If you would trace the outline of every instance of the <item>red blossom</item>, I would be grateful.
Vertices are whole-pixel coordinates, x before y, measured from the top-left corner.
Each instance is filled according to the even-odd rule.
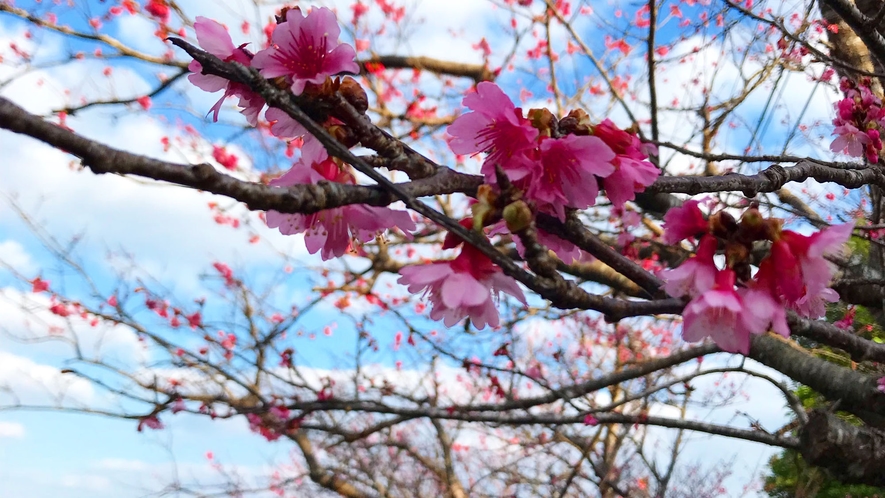
[[[48,291],[50,285],[49,281],[42,280],[40,277],[37,277],[31,281],[32,287],[32,293],[39,293],[43,292]]]

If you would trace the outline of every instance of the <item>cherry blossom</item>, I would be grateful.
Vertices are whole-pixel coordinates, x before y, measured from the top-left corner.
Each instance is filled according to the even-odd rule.
[[[749,354],[750,338],[749,331],[740,320],[745,310],[741,298],[734,289],[735,273],[731,270],[727,269],[717,272],[714,287],[696,297],[685,307],[683,315],[683,339],[691,342],[700,341],[705,337],[710,336],[717,345],[725,351],[736,353]]]
[[[537,201],[541,209],[548,211],[565,221],[565,206],[579,209],[584,209],[595,204],[598,193],[597,177],[605,177],[613,173],[615,169],[611,162],[616,157],[613,151],[598,137],[569,135],[560,139],[544,139],[540,145],[540,160],[542,168],[532,180],[527,193],[528,198]]]
[[[163,424],[156,415],[152,415],[140,419],[137,428],[137,432],[142,432],[145,427],[155,430],[159,430],[164,428]]]
[[[660,276],[665,282],[663,289],[670,295],[675,297],[688,296],[694,297],[707,291],[713,287],[717,271],[713,258],[718,244],[717,239],[711,235],[705,235],[701,241],[697,253],[674,269],[668,269],[661,271]]]
[[[406,233],[417,228],[407,211],[399,211],[387,208],[362,205],[349,205],[312,214],[287,214],[271,210],[266,213],[266,224],[272,228],[278,228],[283,235],[305,233],[305,244],[309,253],[314,254],[320,251],[324,260],[342,256],[349,250],[353,239],[363,243],[370,241],[379,233],[389,228],[398,227]],[[299,184],[315,184],[321,181],[355,184],[355,178],[350,172],[343,170],[330,158],[321,144],[315,140],[308,140],[302,148],[302,157],[290,170],[280,177],[270,182],[272,186],[284,187]]]
[[[856,81],[843,77],[840,82],[840,88],[846,96],[834,105],[836,116],[833,120],[834,130],[832,134],[836,136],[829,148],[834,152],[841,152],[853,157],[865,157],[870,163],[877,163],[883,146],[880,134],[881,127],[885,126],[885,112],[883,108],[881,99],[874,94],[870,88],[872,81],[867,77],[863,77]]]
[[[538,168],[526,154],[534,145],[539,133],[522,114],[522,110],[516,107],[507,95],[495,83],[483,82],[476,85],[476,91],[467,95],[463,100],[463,105],[473,111],[460,116],[448,127],[447,131],[451,137],[448,142],[451,149],[454,153],[467,155],[483,152],[488,153],[481,170],[488,183],[497,184],[495,166],[499,165],[507,174],[511,181],[522,179]]]
[[[744,305],[744,311],[741,315],[741,327],[747,334],[760,334],[770,329],[786,338],[790,336],[790,330],[786,320],[786,311],[783,305],[776,300],[764,286],[755,286],[751,288],[742,288],[737,291]]]
[[[338,41],[340,30],[335,14],[328,8],[314,8],[306,17],[299,8],[293,8],[286,11],[286,21],[275,27],[272,36],[273,45],[256,54],[252,62],[265,78],[286,77],[291,79],[291,91],[297,95],[303,93],[307,83],[322,84],[328,77],[342,72],[359,73],[359,67],[354,60],[356,55],[352,46]]]
[[[31,281],[32,287],[32,293],[39,293],[44,292],[49,290],[50,282],[43,279],[39,277],[37,277]]]
[[[843,152],[848,155],[854,157],[864,157],[865,145],[870,142],[870,137],[852,124],[844,124],[835,128],[832,134],[837,136],[830,145],[830,149],[834,152]]]
[[[664,217],[663,229],[664,227],[663,241],[668,244],[676,244],[688,238],[709,231],[708,223],[699,207],[700,202],[696,200],[688,200],[681,206],[668,210]]]
[[[637,136],[620,129],[608,118],[593,127],[593,135],[601,139],[616,155],[613,164],[616,170],[602,181],[607,195],[615,206],[622,206],[628,201],[635,199],[635,192],[641,192],[655,181],[660,175],[660,170],[647,160],[649,151],[657,152],[652,144],[643,144]]]
[[[275,136],[282,139],[292,139],[297,137],[301,137],[307,134],[307,130],[303,126],[281,109],[275,108],[269,108],[265,114],[265,119],[273,123],[271,126],[271,133]]]
[[[838,299],[838,294],[828,287],[832,274],[832,266],[824,257],[839,251],[851,235],[854,226],[854,222],[832,226],[809,235],[803,235],[786,229],[772,245],[770,266],[763,263],[760,269],[761,277],[770,282],[775,294],[783,296],[788,305],[804,316],[815,318],[825,314],[825,302],[833,302]]]
[[[194,59],[188,66],[188,70],[193,73],[188,76],[188,80],[193,84],[204,91],[213,93],[224,89],[224,94],[210,110],[213,115],[213,120],[217,121],[221,106],[227,97],[234,96],[239,97],[238,105],[242,108],[242,112],[250,124],[256,125],[258,116],[264,105],[264,100],[245,85],[229,81],[219,76],[202,74],[202,65]],[[227,62],[237,62],[246,66],[251,66],[252,56],[243,46],[235,47],[226,28],[215,21],[198,15],[194,23],[194,27],[199,44],[202,48],[211,54]]]
[[[465,317],[469,317],[476,328],[481,329],[488,325],[495,328],[500,322],[494,300],[503,292],[514,297],[522,304],[526,304],[525,297],[515,280],[505,275],[491,260],[469,244],[465,244],[460,253],[454,260],[421,265],[406,266],[400,270],[401,276],[397,282],[408,286],[408,291],[414,294],[424,291],[432,305],[430,317],[435,320],[442,320],[446,326],[452,327]]]

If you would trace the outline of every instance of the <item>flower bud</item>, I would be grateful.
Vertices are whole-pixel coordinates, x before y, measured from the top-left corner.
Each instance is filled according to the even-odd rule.
[[[510,204],[505,207],[502,214],[508,229],[511,233],[517,233],[529,227],[533,220],[533,213],[527,204],[521,199]]]
[[[287,18],[287,12],[290,10],[300,10],[300,7],[296,6],[291,7],[283,7],[280,11],[280,13],[275,16],[275,20],[277,24],[282,24],[286,22]]]
[[[710,217],[710,226],[713,234],[721,238],[727,239],[738,229],[738,224],[732,215],[724,211],[721,211]]]
[[[541,134],[548,137],[553,136],[553,131],[557,125],[556,118],[547,108],[543,109],[531,109],[528,113],[528,117],[531,122],[533,127],[539,130]]]
[[[495,210],[494,206],[497,196],[490,185],[484,184],[477,189],[477,202],[470,206],[473,217],[472,225],[474,230],[481,231],[483,227],[490,223],[489,217],[493,214]]]
[[[734,268],[739,266],[748,260],[750,253],[748,248],[744,244],[732,243],[728,243],[725,249],[726,263],[727,267]]]
[[[361,114],[365,114],[367,111],[369,106],[367,93],[355,79],[351,77],[346,77],[341,80],[339,91],[343,98],[349,103]]]
[[[327,131],[338,140],[337,141],[349,148],[356,146],[359,142],[359,140],[348,126],[341,124],[333,124],[327,127]]]
[[[743,242],[751,243],[757,240],[764,239],[766,234],[765,219],[759,210],[754,207],[747,210],[741,218],[738,233],[737,239]]]

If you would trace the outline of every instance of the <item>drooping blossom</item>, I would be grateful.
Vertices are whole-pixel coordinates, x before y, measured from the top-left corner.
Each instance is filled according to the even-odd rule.
[[[50,282],[43,279],[39,277],[37,277],[31,281],[32,287],[32,293],[40,293],[49,290]]]
[[[714,287],[701,294],[688,303],[683,312],[683,339],[690,342],[697,342],[708,336],[721,348],[725,351],[745,354],[749,354],[750,338],[747,328],[741,323],[741,316],[744,311],[744,307],[740,297],[734,289],[735,275],[732,270],[727,269],[717,272]]]
[[[661,271],[660,278],[666,282],[663,288],[669,295],[676,297],[689,296],[693,297],[701,294],[713,288],[716,275],[718,271],[713,259],[718,243],[717,239],[711,235],[705,235],[701,240],[697,253],[676,268]]]
[[[165,0],[149,0],[145,6],[145,10],[153,17],[159,20],[163,24],[168,24],[170,19],[171,10]]]
[[[164,428],[163,424],[156,415],[152,415],[140,419],[137,428],[137,432],[142,432],[145,427],[155,430],[159,430]]]
[[[537,238],[538,242],[546,247],[555,254],[560,259],[567,264],[570,264],[577,261],[588,261],[592,259],[592,256],[584,252],[574,244],[557,236],[540,229],[537,229]],[[514,240],[517,250],[521,256],[524,255],[524,247],[517,236]]]
[[[269,108],[264,115],[266,120],[273,123],[271,126],[271,133],[276,137],[287,140],[306,135],[307,131],[303,126],[281,109],[275,108]]]
[[[809,235],[804,235],[788,230],[782,232],[779,239],[772,244],[771,263],[762,262],[759,278],[769,282],[774,294],[782,297],[788,305],[804,316],[814,318],[822,316],[825,312],[825,302],[835,302],[838,298],[838,294],[828,287],[832,276],[832,266],[824,257],[838,252],[848,240],[853,230],[854,222],[832,226]]]
[[[574,244],[555,235],[549,233],[539,228],[537,231],[537,241],[555,254],[561,260],[567,264],[571,264],[577,261],[588,261],[592,260],[592,256],[582,250]],[[518,254],[523,258],[525,254],[525,248],[520,238],[514,236],[513,241]],[[506,223],[502,222],[496,226],[493,226],[489,234],[494,235],[507,232]]]
[[[664,231],[663,237],[663,241],[668,244],[676,244],[687,238],[709,231],[708,223],[699,207],[700,202],[696,200],[686,200],[682,206],[669,209],[665,215],[663,227]]]
[[[608,118],[593,127],[593,135],[601,139],[613,151],[616,156],[613,162],[615,169],[613,173],[602,180],[607,196],[615,206],[619,207],[634,199],[636,192],[641,192],[655,181],[661,173],[659,169],[647,160],[649,151],[654,149],[652,144],[643,144],[637,136],[620,129]]]
[[[291,80],[291,91],[297,95],[303,93],[307,83],[322,84],[328,77],[342,72],[359,73],[359,67],[354,60],[356,56],[354,49],[348,44],[339,42],[340,29],[335,15],[330,9],[324,7],[313,9],[305,16],[299,8],[293,8],[286,11],[286,21],[277,25],[272,34],[272,45],[256,54],[252,62],[254,66],[260,69],[261,75],[267,78],[286,77]]]
[[[763,286],[753,286],[755,287],[738,289],[738,293],[741,298],[745,310],[741,315],[741,326],[747,334],[761,334],[770,329],[786,338],[790,336],[790,330],[786,320],[786,311],[783,305],[772,296],[768,289]]]
[[[539,133],[522,114],[522,110],[515,107],[512,101],[495,83],[483,82],[476,85],[476,91],[464,97],[462,104],[474,112],[462,114],[448,127],[447,132],[451,137],[448,142],[451,150],[457,154],[470,155],[481,152],[489,154],[485,160],[481,170],[488,183],[497,184],[495,168],[497,164],[506,172],[511,181],[516,181],[525,177],[538,168],[525,153],[535,146]]]
[[[615,154],[601,139],[591,136],[569,135],[559,139],[542,139],[540,146],[540,157],[541,171],[531,178],[531,183],[526,194],[528,198],[537,202],[540,209],[547,211],[565,221],[565,206],[579,209],[584,209],[594,204],[598,193],[597,177],[607,177],[616,170],[611,161],[615,159]]]
[[[221,106],[226,98],[233,96],[239,97],[238,105],[242,108],[242,113],[253,126],[257,124],[257,117],[264,105],[264,100],[247,86],[240,83],[232,82],[219,76],[202,74],[202,65],[194,59],[188,66],[188,70],[193,73],[188,76],[188,80],[197,87],[207,92],[213,93],[224,89],[223,97],[209,110],[213,115],[213,120],[217,121]],[[195,20],[194,27],[199,45],[207,52],[227,62],[237,62],[246,66],[251,66],[252,56],[245,48],[245,44],[238,47],[234,45],[226,28],[215,21],[198,15]]]
[[[312,214],[287,214],[272,210],[267,212],[266,219],[267,225],[272,228],[279,228],[282,234],[289,235],[300,233],[305,233],[305,244],[309,253],[314,254],[321,250],[321,257],[325,260],[344,255],[350,247],[353,239],[363,243],[370,241],[379,233],[387,229],[398,227],[407,234],[416,227],[408,212],[357,204],[325,210]],[[315,184],[321,181],[355,184],[355,177],[349,171],[343,170],[330,158],[321,144],[315,140],[308,140],[302,148],[302,156],[289,171],[269,184],[273,186],[284,187],[300,184]]]
[[[602,180],[606,195],[615,206],[622,206],[628,201],[634,200],[636,192],[642,192],[660,176],[661,171],[650,162],[643,160],[638,160],[620,155],[615,161],[616,169],[612,174]]]
[[[514,297],[520,302],[526,304],[525,297],[515,280],[505,275],[491,260],[469,244],[464,244],[460,253],[454,260],[421,265],[406,266],[400,270],[401,276],[397,282],[408,286],[408,291],[414,294],[425,292],[432,305],[430,317],[435,320],[442,320],[446,326],[452,327],[465,317],[469,317],[476,328],[481,329],[488,325],[495,328],[499,323],[499,316],[495,303],[501,291]]]

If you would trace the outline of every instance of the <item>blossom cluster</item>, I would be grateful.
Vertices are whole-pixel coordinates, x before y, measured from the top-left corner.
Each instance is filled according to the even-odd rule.
[[[416,294],[422,292],[427,294],[432,305],[430,317],[435,320],[442,320],[446,326],[453,326],[465,316],[469,316],[474,326],[481,329],[488,325],[495,327],[499,325],[499,318],[494,298],[502,292],[509,294],[525,305],[527,301],[515,280],[503,274],[501,268],[497,266],[486,256],[469,244],[464,244],[455,237],[450,234],[443,248],[462,246],[460,254],[453,260],[422,265],[408,266],[401,269],[399,283],[407,285],[409,292]]]
[[[512,231],[518,252],[525,253],[520,235],[539,212],[565,221],[570,210],[584,210],[596,204],[601,189],[617,211],[656,180],[661,171],[647,159],[658,152],[635,133],[618,128],[610,119],[593,123],[585,112],[576,109],[559,119],[546,109],[531,109],[525,113],[494,83],[482,82],[462,100],[468,111],[447,127],[449,148],[458,155],[484,155],[480,170],[485,180],[471,209],[474,215],[461,223],[485,237]],[[786,309],[792,309],[804,316],[821,316],[826,302],[836,299],[828,285],[832,272],[823,256],[835,250],[851,234],[851,224],[835,226],[809,236],[782,229],[779,220],[764,219],[756,209],[748,210],[739,222],[723,211],[706,218],[695,200],[667,213],[665,241],[673,245],[693,236],[699,239],[698,253],[678,268],[663,272],[668,294],[692,298],[684,313],[684,338],[696,341],[709,333],[724,350],[748,353],[750,335],[772,329],[787,336]],[[319,99],[337,90],[364,113],[368,105],[363,89],[351,78],[334,78],[337,74],[359,72],[354,47],[339,41],[340,29],[331,9],[284,10],[270,35],[270,46],[252,55],[243,45],[235,46],[224,26],[205,18],[197,18],[195,29],[200,46],[217,57],[258,69],[261,75],[297,94]],[[430,317],[451,326],[468,316],[476,328],[499,325],[496,302],[503,292],[524,305],[527,301],[517,283],[480,251],[450,233],[442,249],[461,249],[455,258],[401,268],[399,282],[414,294],[423,293],[432,306]],[[307,250],[326,259],[341,257],[388,230],[397,229],[409,237],[417,227],[408,212],[382,207],[349,205],[308,214],[266,212],[266,223],[286,235],[304,234]],[[271,108],[264,114],[272,134],[284,140],[303,138],[300,157],[288,171],[269,183],[277,188],[325,182],[355,184],[356,178],[351,166],[329,156],[323,145],[284,111]],[[878,131],[882,103],[869,92],[868,81],[857,84],[843,80],[846,99],[839,103],[835,149],[873,158],[881,148]],[[189,80],[206,91],[225,91],[212,110],[215,118],[225,98],[236,96],[248,122],[255,124],[266,103],[248,87],[207,73],[195,60]],[[541,230],[534,231],[536,239],[568,263],[583,257],[576,245]],[[356,145],[344,124],[330,117],[321,125],[347,146]],[[770,241],[770,253],[759,262],[751,260],[754,241]],[[719,269],[713,257],[724,250],[725,266]],[[759,269],[751,276],[751,263]]]
[[[483,82],[476,86],[476,91],[463,98],[463,105],[472,111],[461,116],[448,127],[450,149],[457,154],[469,155],[487,153],[480,170],[489,184],[497,185],[499,168],[506,174],[509,181],[524,191],[526,199],[535,203],[539,210],[564,220],[566,208],[585,209],[595,204],[601,184],[614,206],[622,206],[654,181],[661,171],[646,159],[653,148],[641,142],[637,136],[617,128],[609,119],[593,126],[584,111],[573,111],[560,121],[545,109],[531,109],[526,117],[495,83]]]
[[[763,217],[756,208],[747,209],[739,221],[723,210],[705,218],[698,200],[689,200],[681,207],[672,209],[665,215],[664,242],[675,245],[688,238],[699,238],[698,248],[695,254],[676,268],[662,271],[666,292],[675,297],[687,296],[691,298],[683,313],[683,338],[688,341],[698,341],[709,335],[724,351],[748,354],[751,336],[771,330],[786,337],[790,335],[785,312],[791,310],[804,317],[817,318],[825,314],[825,304],[838,300],[838,294],[828,286],[832,276],[832,269],[825,257],[838,251],[851,235],[854,223],[834,225],[808,235],[783,229],[781,220]],[[757,263],[758,271],[752,272],[754,242],[770,241],[770,251]],[[721,250],[724,255],[724,267],[717,266],[714,256]]]
[[[859,82],[843,77],[840,82],[840,88],[845,97],[834,105],[836,112],[836,116],[833,121],[835,127],[833,133],[836,137],[830,145],[830,149],[834,152],[842,152],[853,157],[864,157],[871,163],[877,163],[883,144],[881,138],[881,131],[885,124],[885,110],[882,105],[882,101],[870,90],[871,82],[869,77],[862,78]]]
[[[451,150],[458,154],[488,153],[481,170],[487,181],[485,204],[467,224],[478,229],[498,223],[490,235],[501,234],[509,228],[489,189],[499,189],[499,170],[505,175],[509,184],[523,192],[518,196],[531,203],[531,212],[543,212],[565,220],[567,209],[584,209],[595,204],[601,187],[615,206],[621,207],[656,179],[660,171],[646,159],[654,151],[634,134],[620,129],[609,120],[593,125],[586,114],[578,110],[559,120],[545,109],[531,109],[526,118],[497,85],[485,81],[464,99],[464,105],[474,111],[460,116],[449,128]],[[284,9],[270,35],[270,46],[253,54],[243,45],[235,45],[224,25],[199,16],[194,25],[199,45],[218,58],[258,69],[262,76],[284,82],[294,95],[308,94],[319,99],[330,87],[353,97],[350,102],[364,102],[364,92],[353,79],[333,80],[334,74],[359,72],[353,47],[339,41],[340,30],[332,10],[317,7],[305,14],[300,8]],[[498,325],[496,298],[503,292],[526,304],[518,284],[478,250],[465,244],[455,259],[402,268],[400,281],[414,293],[424,292],[432,306],[430,317],[451,325],[468,316],[477,328]],[[389,229],[399,228],[407,237],[417,227],[407,212],[362,205],[351,205],[310,214],[265,213],[267,225],[287,235],[304,234],[308,251],[329,259],[342,256]],[[356,184],[355,176],[349,166],[329,157],[322,145],[284,111],[271,107],[265,114],[271,133],[284,141],[304,137],[301,156],[290,170],[269,184],[278,187],[325,182]],[[210,112],[215,120],[225,99],[236,96],[248,122],[255,125],[266,102],[247,86],[204,72],[199,62],[191,62],[189,81],[207,92],[225,92]],[[582,252],[571,243],[539,230],[536,239],[568,262],[582,258]],[[330,117],[323,125],[334,135],[346,135],[343,124]],[[449,237],[444,248],[461,247],[461,241]],[[525,252],[517,237],[517,251]]]
[[[343,256],[351,246],[351,241],[367,242],[386,229],[397,227],[407,234],[417,229],[408,212],[379,207],[356,204],[321,211],[310,215],[280,213],[273,210],[267,212],[266,217],[267,226],[278,229],[285,235],[304,233],[306,247],[311,254],[321,251],[321,255],[324,260]],[[282,187],[300,184],[315,184],[321,181],[349,184],[355,184],[355,177],[346,165],[338,165],[328,154],[319,141],[311,139],[303,145],[301,157],[290,170],[280,177],[271,181],[269,185]]]
[[[293,93],[298,96],[311,86],[320,85],[330,76],[342,72],[359,73],[359,68],[355,61],[355,50],[348,44],[339,42],[340,29],[334,13],[329,8],[318,8],[305,15],[298,7],[286,9],[283,14],[284,22],[277,24],[272,33],[272,45],[254,54],[245,49],[245,45],[235,46],[226,28],[215,21],[202,17],[196,17],[194,27],[199,45],[209,53],[227,62],[236,62],[248,67],[254,67],[266,78],[283,78]],[[239,98],[239,106],[250,124],[255,125],[258,117],[265,104],[264,100],[245,85],[231,81],[215,75],[203,74],[201,64],[197,61],[192,61],[187,68],[193,73],[187,78],[195,85],[205,91],[212,93],[224,90],[223,96],[212,108],[213,117],[216,121],[221,106],[226,98],[234,96]]]

